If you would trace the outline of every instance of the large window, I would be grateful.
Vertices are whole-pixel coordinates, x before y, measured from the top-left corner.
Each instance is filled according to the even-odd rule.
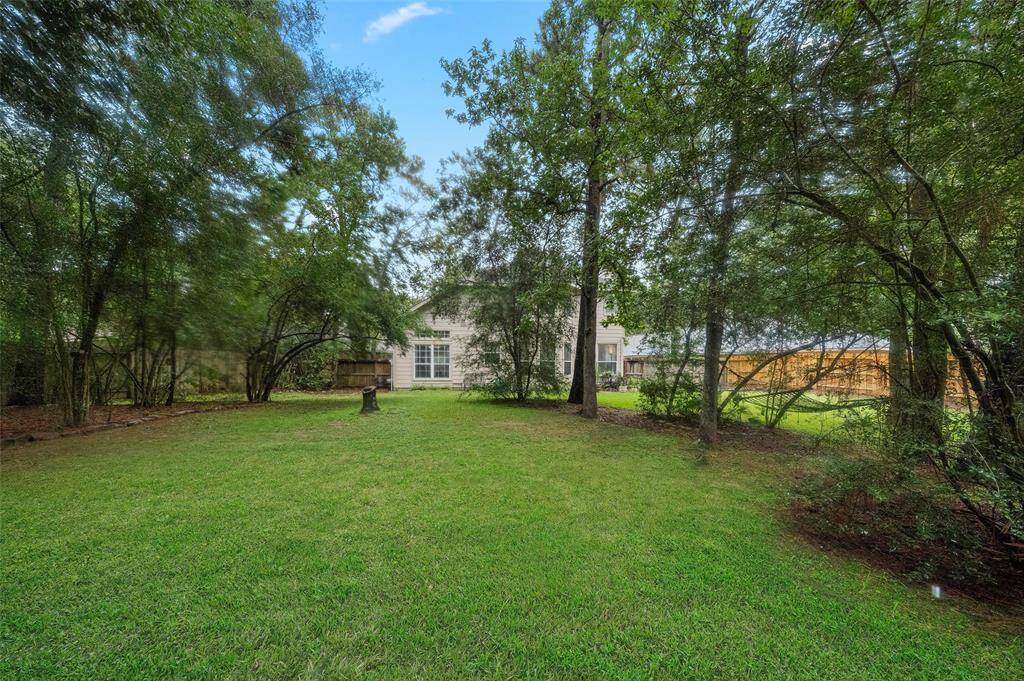
[[[617,344],[598,344],[598,353],[597,372],[599,376],[605,374],[617,374]]]
[[[566,377],[572,375],[573,367],[573,353],[571,344],[567,343],[563,345],[562,362],[563,373]]]
[[[420,379],[446,379],[450,377],[450,354],[449,345],[445,344],[430,345],[426,344],[416,344],[414,351],[414,377]]]

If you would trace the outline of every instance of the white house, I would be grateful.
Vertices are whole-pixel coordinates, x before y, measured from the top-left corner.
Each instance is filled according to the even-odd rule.
[[[415,387],[444,387],[460,389],[464,387],[462,359],[466,339],[472,335],[473,329],[465,320],[455,319],[434,313],[430,301],[423,301],[413,308],[423,317],[423,325],[431,330],[431,336],[416,336],[410,339],[409,349],[391,348],[391,385],[393,389],[407,389]],[[626,334],[622,326],[607,323],[605,304],[600,300],[597,307],[598,319],[597,338],[598,374],[611,373],[622,375]],[[575,354],[575,332],[566,340],[561,351],[561,370],[567,378],[572,376]],[[575,311],[570,319],[576,320],[579,314]]]

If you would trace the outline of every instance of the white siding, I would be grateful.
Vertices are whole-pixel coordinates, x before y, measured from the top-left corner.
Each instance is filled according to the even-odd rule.
[[[403,351],[399,348],[392,348],[392,387],[396,389],[408,389],[417,386],[459,388],[463,388],[463,373],[462,360],[464,345],[467,339],[472,333],[472,329],[465,321],[434,314],[427,305],[420,309],[425,325],[436,331],[449,331],[450,337],[446,339],[419,336],[410,338],[409,347]],[[414,348],[416,344],[448,344],[450,348],[450,379],[417,379],[414,374]],[[623,363],[625,336],[624,328],[616,324],[605,326],[606,312],[604,301],[598,301],[598,316],[597,343],[613,343],[617,345],[616,357],[618,374],[623,374]],[[566,339],[575,352],[575,329],[578,318],[578,310],[570,317],[571,337]]]
[[[471,335],[472,330],[464,321],[433,314],[428,308],[424,307],[421,311],[425,325],[436,331],[449,331],[450,337],[446,339],[418,336],[410,338],[409,347],[404,351],[398,348],[392,348],[392,377],[393,387],[397,389],[406,389],[414,386],[462,388],[463,382],[463,371],[461,360],[465,339]],[[414,348],[416,344],[448,344],[450,348],[450,377],[446,379],[419,379],[414,377]]]

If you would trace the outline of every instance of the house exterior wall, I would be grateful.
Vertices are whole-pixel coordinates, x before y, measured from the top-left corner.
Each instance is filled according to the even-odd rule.
[[[438,387],[460,389],[464,387],[464,370],[462,363],[467,340],[473,333],[473,329],[466,321],[435,314],[428,304],[417,310],[422,316],[424,325],[436,332],[448,333],[447,339],[430,336],[416,336],[411,338],[407,349],[391,347],[392,389],[409,389],[415,387]],[[414,349],[417,344],[448,345],[450,349],[450,375],[448,379],[432,378],[416,378],[414,368]],[[626,335],[622,326],[611,324],[605,326],[607,312],[604,301],[598,301],[597,344],[616,344],[616,374],[623,375],[624,344]],[[578,305],[571,318],[573,330],[572,337],[565,340],[571,347],[571,355],[575,357],[575,325],[578,315]],[[561,350],[556,355],[560,368],[562,363]]]

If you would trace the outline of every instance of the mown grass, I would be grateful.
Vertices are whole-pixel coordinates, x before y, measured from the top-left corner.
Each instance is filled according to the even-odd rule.
[[[699,464],[683,439],[579,419],[564,412],[489,404],[440,391],[382,394],[380,414],[360,418],[356,397],[291,397],[264,408],[191,416],[83,437],[20,446],[3,453],[0,675],[5,678],[261,677],[266,678],[422,677],[581,678],[1024,678],[1024,640],[1019,622],[992,623],[858,564],[825,556],[788,534],[776,515],[783,486],[763,452],[718,451]]]

